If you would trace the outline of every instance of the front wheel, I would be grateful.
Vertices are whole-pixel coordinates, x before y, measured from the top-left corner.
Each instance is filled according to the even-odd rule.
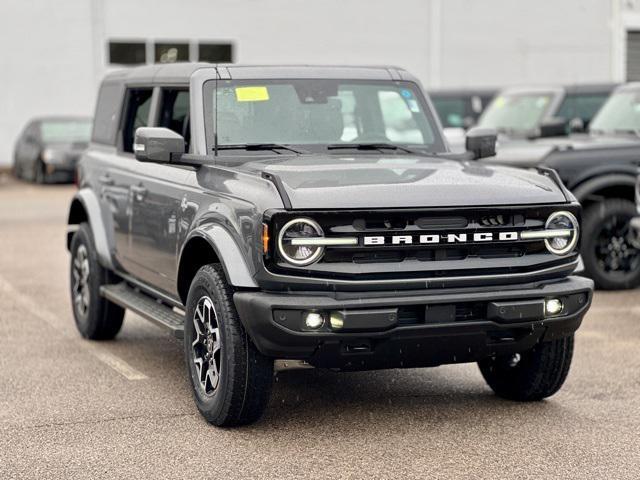
[[[233,426],[251,423],[259,419],[268,404],[272,384],[273,370],[273,361],[258,351],[242,326],[233,302],[233,290],[226,280],[224,272],[219,264],[203,266],[196,275],[189,290],[185,320],[184,341],[185,356],[196,405],[206,420],[217,426]]]
[[[637,235],[630,225],[630,219],[637,215],[635,204],[629,200],[621,199],[608,199],[592,205],[585,210],[584,214],[581,252],[587,275],[593,279],[597,288],[612,290],[633,288],[640,285],[640,245]]]
[[[538,344],[532,349],[519,354],[492,357],[479,362],[480,371],[487,383],[498,396],[511,400],[522,401],[537,401],[551,396],[559,390],[565,381],[569,371],[573,354],[574,342],[574,335]]]

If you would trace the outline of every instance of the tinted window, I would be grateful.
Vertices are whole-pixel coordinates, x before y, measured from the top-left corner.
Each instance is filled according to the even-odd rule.
[[[434,105],[444,128],[458,127],[460,128],[464,127],[464,120],[467,115],[467,103],[465,99],[461,98],[453,98],[437,97],[431,99]]]
[[[155,63],[164,63],[185,62],[189,60],[189,45],[186,43],[155,43]]]
[[[576,118],[580,118],[586,124],[592,119],[604,103],[608,97],[608,94],[573,94],[567,96],[561,105],[555,116],[570,120]]]
[[[108,60],[110,64],[131,65],[146,64],[146,46],[144,42],[117,42],[111,41],[109,44],[109,58]]]
[[[122,100],[122,87],[118,84],[103,84],[100,90],[95,113],[93,126],[92,141],[111,145],[115,145],[115,136],[119,119],[118,117]]]
[[[187,90],[180,90],[166,89],[162,91],[162,100],[158,125],[162,127],[168,128],[181,135],[185,138],[185,145],[187,152],[190,138],[189,94]]]
[[[122,134],[122,149],[127,152],[133,152],[134,135],[137,128],[143,127],[148,125],[148,120],[152,93],[152,89],[132,89],[127,92],[127,106],[124,124]]]
[[[233,60],[233,46],[230,44],[199,43],[199,61],[215,63],[231,63]]]

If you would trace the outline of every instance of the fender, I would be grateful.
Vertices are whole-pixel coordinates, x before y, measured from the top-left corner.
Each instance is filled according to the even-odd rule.
[[[110,245],[114,245],[106,229],[99,201],[95,193],[89,188],[82,188],[75,194],[70,207],[68,219],[68,224],[67,247],[70,248],[70,240],[73,233],[77,230],[77,226],[82,220],[78,219],[76,210],[78,202],[86,213],[87,220],[91,228],[95,247],[97,252],[99,262],[103,267],[114,270]]]
[[[199,227],[190,233],[182,248],[178,265],[181,265],[184,249],[194,237],[200,237],[204,239],[211,245],[225,272],[228,280],[230,284],[236,287],[253,288],[258,288],[257,284],[247,262],[246,257],[242,252],[231,234],[228,230],[217,224],[207,224]]]
[[[582,202],[587,196],[603,188],[619,186],[629,186],[635,188],[636,178],[631,175],[620,173],[609,174],[592,178],[583,182],[573,189],[573,192],[578,201]]]

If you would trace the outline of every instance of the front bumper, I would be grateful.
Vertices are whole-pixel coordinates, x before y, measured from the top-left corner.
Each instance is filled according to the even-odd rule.
[[[592,300],[593,282],[583,277],[571,276],[560,280],[538,284],[413,291],[285,294],[243,290],[234,294],[234,300],[242,323],[260,352],[273,358],[302,359],[315,366],[353,370],[384,368],[434,366],[442,364],[478,361],[489,356],[520,352],[532,348],[537,342],[570,335],[577,330]],[[306,331],[302,321],[303,311],[340,312],[345,317],[344,329],[336,330],[327,325],[316,331]],[[559,316],[544,316],[544,299],[561,298],[564,306]]]

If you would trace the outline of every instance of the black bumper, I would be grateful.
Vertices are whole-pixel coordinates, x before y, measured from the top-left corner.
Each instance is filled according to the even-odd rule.
[[[276,358],[303,359],[315,366],[355,370],[385,368],[432,366],[449,363],[473,362],[492,355],[509,354],[527,350],[540,341],[566,336],[576,331],[592,300],[593,282],[587,278],[571,276],[557,281],[536,284],[440,290],[404,291],[366,293],[285,294],[250,291],[235,292],[234,300],[242,322],[256,346],[265,355]],[[326,321],[320,329],[311,331],[303,324],[304,312],[321,312]],[[551,298],[562,299],[563,311],[556,316],[549,316],[544,310],[544,301]],[[332,311],[344,320],[342,329],[332,328],[329,318]]]

